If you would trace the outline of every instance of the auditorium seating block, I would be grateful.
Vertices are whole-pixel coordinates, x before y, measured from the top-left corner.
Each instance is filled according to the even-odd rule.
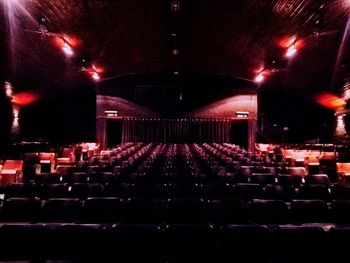
[[[232,144],[205,143],[201,144],[173,144],[127,143],[106,151],[68,160],[56,159],[55,153],[27,154],[23,163],[21,161],[4,163],[4,168],[21,172],[24,163],[24,179],[6,181],[0,190],[4,197],[1,203],[0,216],[0,242],[4,252],[0,252],[0,261],[57,262],[273,262],[313,262],[331,258],[323,257],[315,252],[325,250],[336,255],[334,259],[344,262],[350,259],[350,255],[344,252],[347,246],[337,239],[348,236],[350,221],[350,186],[331,179],[323,168],[334,161],[333,156],[320,152],[299,152],[285,151],[287,158],[266,150],[262,152],[252,153]],[[318,169],[311,170],[308,161],[315,163],[317,159],[320,163]],[[40,171],[32,170],[37,164],[42,165]],[[66,150],[67,155],[74,156],[74,151]],[[295,162],[302,157],[305,163]]]

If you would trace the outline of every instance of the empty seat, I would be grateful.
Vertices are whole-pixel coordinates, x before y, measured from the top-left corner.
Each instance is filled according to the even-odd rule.
[[[263,167],[264,174],[265,173],[267,173],[272,174],[276,176],[282,172],[282,168],[281,167],[277,167],[271,166],[273,167]]]
[[[50,173],[54,171],[55,166],[56,162],[55,157],[56,159],[56,154],[54,153],[44,152],[39,153],[40,173]]]
[[[274,184],[276,181],[276,176],[274,174],[270,173],[252,173],[251,177],[250,178],[250,182],[252,183],[256,183],[262,185],[270,184]]]
[[[89,163],[86,161],[82,161],[78,160],[80,161],[75,162],[75,171],[80,172],[87,172],[87,167],[88,169]]]
[[[88,197],[99,197],[103,195],[103,189],[101,185],[100,184],[90,183],[76,183],[71,186],[70,196],[72,197],[84,199]]]
[[[285,185],[298,186],[303,183],[303,177],[294,175],[284,174],[282,174],[277,177],[278,184]]]
[[[350,200],[350,185],[334,184],[331,189],[331,193],[332,199],[341,199]]]
[[[216,257],[215,256],[216,249],[215,248],[215,233],[213,228],[206,224],[201,224],[189,225],[169,225],[165,228],[163,245],[164,257],[166,262],[215,262]]]
[[[199,199],[172,199],[167,202],[166,207],[166,222],[169,224],[198,224],[206,222],[205,205],[203,200]]]
[[[79,222],[81,218],[82,205],[79,199],[73,198],[67,199],[69,198],[52,198],[47,200],[43,208],[43,222],[65,222],[69,223],[74,222]]]
[[[166,181],[164,176],[163,173],[157,172],[153,173],[151,173],[143,177],[143,179],[145,182],[152,183],[158,183],[156,184],[164,183]]]
[[[328,176],[325,174],[312,174],[314,175],[309,175],[305,177],[305,183],[308,184],[316,184],[323,185],[327,187],[331,186],[330,185],[330,182]]]
[[[336,224],[345,224],[349,225],[350,223],[350,200],[336,200],[331,203],[331,208],[333,219]]]
[[[88,198],[85,202],[83,210],[83,222],[90,223],[115,223],[120,222],[124,215],[124,206],[122,201],[120,198],[110,197],[104,197],[102,198]]]
[[[122,222],[124,224],[155,224],[153,225],[161,224],[164,220],[164,213],[165,207],[163,201],[158,199],[132,199],[126,203],[125,217]]]
[[[236,224],[248,224],[248,214],[246,209],[242,201],[238,199],[225,199],[223,200],[210,200],[207,206],[207,218],[209,222],[215,225]]]
[[[256,166],[241,166],[240,169],[240,174],[244,175],[248,177],[250,177],[251,174],[258,171],[257,170],[255,167]]]
[[[102,171],[100,167],[96,165],[89,165],[87,168],[87,173],[90,174],[94,173],[95,172],[102,172]]]
[[[265,188],[264,195],[264,199],[272,199],[283,200],[287,201],[293,199],[295,196],[295,190],[293,186],[289,185],[282,185],[279,184],[275,185],[267,185]]]
[[[39,220],[41,215],[41,202],[39,199],[31,198],[8,198],[4,203],[1,212],[1,220],[4,222],[34,222]]]
[[[61,157],[58,157],[57,160],[57,165],[64,164],[70,164],[74,163],[75,158],[74,154],[73,149],[69,148],[64,148],[62,151]]]
[[[301,199],[314,199],[329,200],[330,198],[330,191],[328,187],[324,185],[314,184],[307,184],[309,185],[304,185],[300,186],[298,192],[296,196],[296,198]]]
[[[52,232],[52,238],[50,243],[48,246],[49,259],[73,260],[76,262],[102,262],[105,260],[103,251],[107,243],[105,237],[104,238],[105,233],[103,226],[95,224],[59,224]]]
[[[235,188],[235,195],[237,198],[249,200],[252,199],[257,199],[263,197],[263,189],[259,184],[247,183],[238,183]]]
[[[146,183],[141,183],[136,186],[136,197],[141,198],[161,199],[166,197],[167,195],[166,187],[164,184]]]
[[[36,185],[37,184],[31,183],[11,183],[13,184],[9,184],[5,189],[5,198],[18,197],[34,197],[39,196],[38,189]]]
[[[88,182],[89,174],[85,172],[75,172],[73,173],[69,173],[63,176],[63,181],[69,183],[84,183]]]
[[[6,224],[0,227],[0,244],[1,248],[0,259],[7,262],[21,262],[21,260],[28,260],[28,262],[45,262],[45,260],[48,256],[48,249],[51,244],[51,240],[49,228],[46,225],[40,224],[9,223],[11,224]]]
[[[330,253],[329,257],[331,259],[327,261],[346,263],[350,261],[350,256],[348,250],[348,242],[346,242],[350,234],[350,228],[349,226],[345,226],[341,225],[343,226],[335,226],[331,227],[328,234],[327,245],[327,249],[330,251],[335,251],[335,253]]]
[[[287,174],[291,175],[304,177],[307,173],[306,174],[306,169],[303,167],[287,167],[285,168],[286,174]]]
[[[201,190],[199,185],[194,183],[176,183],[174,184],[170,184],[168,187],[169,191],[168,194],[170,198],[196,198],[200,197]]]
[[[281,225],[273,232],[273,240],[271,244],[273,248],[272,254],[273,258],[273,262],[284,262],[293,263],[304,262],[302,263],[311,262],[323,262],[327,256],[337,254],[337,252],[333,253],[329,253],[329,244],[326,238],[326,233],[321,226],[301,226]]]
[[[119,197],[129,198],[135,196],[135,186],[134,184],[126,183],[109,183],[111,184],[107,184],[104,188],[104,196]]]
[[[309,175],[318,174],[320,173],[320,164],[318,163],[308,163],[308,173]]]
[[[93,172],[89,174],[89,179],[88,177],[89,182],[96,183],[107,184],[115,182],[117,180],[117,176],[113,173],[111,172]]]
[[[327,203],[321,200],[293,200],[291,203],[291,215],[293,222],[298,224],[303,223],[323,223],[330,222],[330,215]]]
[[[218,236],[218,243],[219,249],[217,257],[221,259],[220,262],[267,262],[270,251],[269,249],[271,242],[271,235],[270,231],[267,227],[260,225],[225,225],[219,229]]]
[[[222,182],[223,183],[207,183],[202,185],[200,191],[201,189],[201,196],[206,199],[220,199],[233,197],[234,192],[232,187]]]
[[[67,184],[43,184],[40,189],[41,194],[41,198],[47,199],[48,198],[60,198],[69,197],[68,186]]]
[[[100,262],[118,262],[163,262],[165,253],[163,248],[171,246],[170,243],[166,244],[166,240],[164,237],[164,231],[156,225],[124,224],[114,224],[111,228],[107,229],[107,233],[105,235],[107,238],[103,248],[106,257],[104,261],[97,261]]]
[[[61,174],[57,173],[40,173],[35,175],[34,179],[37,184],[57,184],[62,182],[63,180],[63,178]]]
[[[250,178],[250,174],[246,174],[238,172],[233,172],[235,173],[227,173],[220,177],[221,180],[226,183],[245,183],[249,182]]]
[[[75,168],[74,165],[64,165],[60,164],[62,165],[57,165],[55,170],[54,173],[57,173],[61,175],[65,175],[69,173],[74,172]]]
[[[349,181],[350,171],[350,163],[343,163],[337,162],[336,165],[336,172],[338,181],[342,181],[347,182]]]
[[[0,180],[1,186],[5,186],[11,183],[18,182],[22,181],[23,171],[23,161],[21,160],[6,160],[3,165],[2,169],[0,172]]]
[[[285,202],[278,200],[259,200],[255,199],[250,203],[249,208],[249,217],[251,221],[257,224],[286,224],[290,222],[288,206]]]
[[[36,171],[36,166],[39,162],[39,158],[38,153],[24,153],[23,164],[23,180],[28,181],[34,179],[34,178]]]

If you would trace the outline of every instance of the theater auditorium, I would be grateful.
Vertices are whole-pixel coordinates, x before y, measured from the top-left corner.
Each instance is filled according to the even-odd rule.
[[[0,263],[98,263],[102,262],[215,263],[219,262],[262,263],[350,262],[350,210],[350,0],[0,0]]]

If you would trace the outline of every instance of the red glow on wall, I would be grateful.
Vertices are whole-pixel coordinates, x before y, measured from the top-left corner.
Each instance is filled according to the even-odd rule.
[[[332,94],[326,93],[319,95],[316,99],[317,102],[322,105],[328,108],[335,110],[340,110],[345,108],[346,104],[346,102],[342,99]]]
[[[287,36],[283,38],[278,42],[278,45],[282,48],[283,48],[287,49],[293,45],[294,45],[296,49],[299,49],[303,47],[304,43],[304,41],[302,39],[298,38],[295,36]]]
[[[53,40],[56,47],[61,48],[63,47],[65,43],[67,43],[73,48],[77,47],[79,45],[80,41],[76,37],[67,35],[66,34],[62,34],[62,37],[55,37]]]
[[[86,72],[87,72],[92,79],[96,81],[100,80],[101,79],[101,75],[104,71],[104,67],[103,69],[101,66],[94,64],[92,64],[91,67],[86,68],[84,67],[80,70]]]
[[[17,94],[13,96],[11,102],[18,105],[23,106],[31,104],[38,100],[39,98],[37,95],[30,92],[20,92],[22,93],[17,93]]]
[[[92,68],[91,66],[93,72],[99,73],[100,74],[104,72],[104,69],[102,67],[95,64],[92,64]]]

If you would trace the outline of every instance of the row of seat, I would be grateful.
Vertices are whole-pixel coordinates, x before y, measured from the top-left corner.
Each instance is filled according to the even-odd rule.
[[[130,174],[130,173],[121,175],[119,172],[104,172],[100,171],[84,172],[75,172],[62,174],[58,173],[42,173],[38,174],[34,177],[34,181],[38,183],[57,183],[61,182],[70,183],[95,182],[102,183],[106,183],[114,181],[137,182],[143,181],[166,182],[179,182],[183,181],[204,182],[210,182],[221,181],[231,183],[244,183],[249,182],[263,184],[275,184],[273,183],[299,185],[304,183],[309,184],[323,184],[329,186],[330,182],[328,176],[325,174],[317,174],[302,176],[291,174],[277,174],[265,172],[255,173],[245,173],[242,171],[234,173],[226,173],[213,175],[203,174],[193,174],[189,171],[178,168],[175,172],[165,171],[154,174],[147,174],[140,172]],[[272,168],[267,166],[266,170]]]
[[[72,198],[55,198],[44,200],[29,198],[11,198],[4,201],[0,214],[1,222],[72,222],[95,223],[115,223],[120,222],[128,224],[152,224],[156,225],[167,224],[212,224],[216,225],[229,224],[292,224],[315,223],[325,223],[350,224],[350,201],[339,200],[328,203],[321,200],[293,200],[289,202],[278,200],[254,200],[247,202],[238,199],[205,201],[201,199],[170,199],[166,201],[157,199],[124,199],[113,197],[105,197],[103,198],[89,198],[84,201]]]
[[[135,197],[140,198],[155,198],[159,199],[180,198],[224,199],[235,198],[248,200],[255,199],[278,199],[282,200],[303,199],[321,199],[326,201],[340,199],[350,200],[350,186],[347,185],[335,184],[330,187],[324,185],[312,184],[306,184],[296,187],[289,185],[280,185],[276,184],[263,186],[252,183],[239,183],[235,184],[219,183],[208,183],[204,184],[192,183],[161,184],[155,183],[140,183],[136,184],[126,183],[110,183],[105,185],[96,183],[76,183],[69,185],[64,183],[56,184],[15,183],[14,183],[9,185],[1,190],[5,199],[13,197],[37,197],[44,198],[61,197],[59,198],[73,197],[83,199],[90,197],[116,197],[131,198]]]
[[[89,144],[84,144],[84,146],[80,145],[76,145],[69,148],[63,148],[60,153],[50,152],[42,152],[38,153],[32,152],[24,153],[23,160],[23,171],[25,180],[30,179],[37,173],[49,173],[61,169],[58,167],[73,167],[73,164],[80,163],[89,163],[88,159],[93,157],[90,152],[86,157],[83,158],[83,154],[88,152],[87,145]],[[119,146],[114,149],[114,152],[121,154],[122,157],[126,156],[138,150],[142,147],[143,143],[127,143]],[[91,151],[98,153],[96,149]],[[96,146],[91,145],[92,149]],[[84,152],[84,148],[86,148]]]
[[[65,262],[193,262],[268,262],[272,263],[285,262],[292,263],[301,262],[349,262],[348,245],[346,240],[350,232],[350,227],[332,227],[328,230],[319,226],[280,226],[272,228],[260,225],[228,225],[217,229],[213,229],[205,225],[176,225],[170,226],[163,230],[153,226],[135,225],[114,225],[109,227],[92,224],[59,224],[55,225],[39,224],[5,224],[0,226],[0,246],[3,250],[0,254],[0,260],[27,260],[31,262],[62,262],[58,260],[66,260]]]

